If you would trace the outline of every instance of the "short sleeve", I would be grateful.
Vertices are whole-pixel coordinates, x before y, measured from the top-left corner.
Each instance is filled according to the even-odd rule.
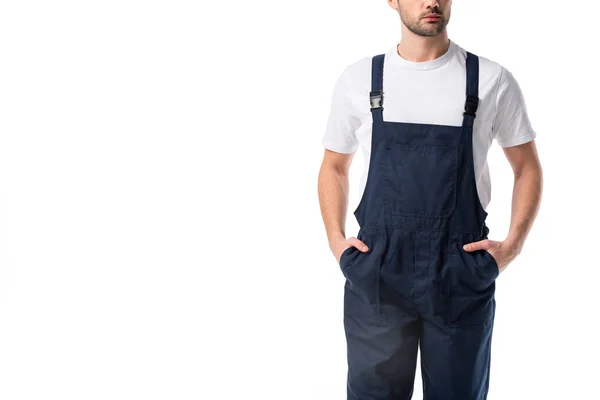
[[[360,120],[352,103],[352,94],[350,82],[347,76],[346,69],[339,76],[334,86],[331,98],[329,114],[326,126],[325,132],[322,138],[322,145],[328,149],[340,153],[354,153],[358,148],[359,143],[355,135],[355,131],[360,125]]]
[[[518,83],[510,71],[502,67],[499,77],[496,98],[497,106],[496,113],[492,127],[493,136],[501,147],[507,147],[519,145],[532,140],[536,137],[536,133],[531,126],[522,92]]]

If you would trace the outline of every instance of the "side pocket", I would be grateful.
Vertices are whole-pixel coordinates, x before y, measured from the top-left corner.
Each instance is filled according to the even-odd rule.
[[[359,249],[354,246],[350,246],[344,250],[340,256],[339,266],[345,276],[346,275],[345,271],[346,271],[353,261],[358,255],[362,253]],[[356,238],[364,242],[367,246],[371,247],[369,243],[368,244],[368,239],[365,239],[366,235],[364,231],[361,229],[357,232]]]
[[[339,265],[339,266],[342,271],[343,272],[347,263],[348,259],[352,257],[352,252],[354,251],[358,251],[357,247],[351,246],[344,250],[340,256]]]
[[[492,254],[488,251],[487,250],[483,250],[485,254],[488,259],[489,263],[488,263],[490,268],[492,268],[492,274],[494,275],[494,279],[498,277],[499,273],[499,266],[496,260]]]
[[[448,325],[455,328],[473,326],[488,322],[493,318],[493,307],[495,288],[495,279],[498,274],[497,266],[490,253],[485,250],[467,251],[462,248],[463,244],[477,240],[474,235],[464,234],[455,236],[452,248],[452,256],[450,260],[450,306],[448,310]]]
[[[480,240],[473,234],[462,233],[458,235],[453,247],[454,268],[455,276],[460,279],[454,283],[461,285],[465,285],[471,289],[478,292],[486,289],[495,279],[499,275],[498,266],[494,258],[488,251],[483,249],[472,251],[467,251],[462,248],[463,244],[474,242]]]
[[[372,231],[367,234],[363,233],[358,235],[357,238],[363,241],[370,248],[365,253],[356,248],[348,254],[343,264],[343,272],[346,279],[344,301],[344,315],[372,323],[377,323],[382,322],[380,287],[381,271],[384,257],[385,241],[384,233],[381,231]]]

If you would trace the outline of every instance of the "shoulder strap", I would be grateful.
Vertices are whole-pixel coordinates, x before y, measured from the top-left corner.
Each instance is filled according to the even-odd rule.
[[[466,64],[466,96],[464,116],[464,123],[468,125],[472,126],[479,101],[478,95],[479,73],[479,58],[472,53],[467,51]],[[372,76],[370,98],[371,111],[373,115],[373,120],[382,121],[383,101],[383,67],[385,54],[380,54],[372,57]]]
[[[475,113],[477,109],[479,101],[478,95],[479,73],[479,58],[475,55],[467,51],[466,64],[466,96],[464,116],[464,124],[472,126],[476,115]]]
[[[383,109],[383,67],[385,54],[380,54],[372,57],[372,76],[370,96],[371,112],[372,112],[373,120],[382,121],[383,117],[382,113]]]

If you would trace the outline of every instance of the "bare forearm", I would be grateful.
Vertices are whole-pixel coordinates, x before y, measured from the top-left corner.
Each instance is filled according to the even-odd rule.
[[[347,174],[330,167],[322,167],[319,174],[318,185],[318,191],[321,213],[330,247],[332,243],[345,239],[345,224],[347,211],[349,186],[348,178]]]
[[[505,241],[519,253],[521,249],[537,215],[540,206],[543,186],[543,176],[541,166],[538,164],[524,168],[515,177],[513,191],[511,217],[509,232]]]

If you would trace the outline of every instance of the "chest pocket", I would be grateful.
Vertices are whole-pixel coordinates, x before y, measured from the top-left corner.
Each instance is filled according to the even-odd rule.
[[[390,214],[414,217],[437,218],[447,218],[456,208],[458,169],[458,147],[449,145],[416,145],[387,140],[386,146],[385,169],[386,193],[384,197]]]

